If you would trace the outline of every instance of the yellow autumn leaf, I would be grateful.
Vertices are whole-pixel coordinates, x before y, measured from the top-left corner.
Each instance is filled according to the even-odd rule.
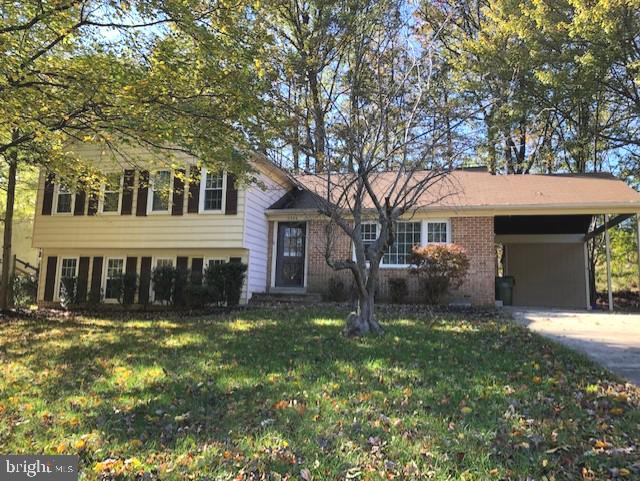
[[[609,410],[611,414],[616,416],[621,415],[624,413],[624,409],[620,407],[615,407]]]
[[[83,450],[86,446],[86,441],[83,439],[79,439],[75,444],[75,448],[78,450]]]
[[[467,415],[473,412],[472,408],[468,406],[463,406],[460,411],[464,414]]]
[[[59,455],[60,454],[64,453],[66,449],[66,445],[65,442],[61,442],[57,445],[56,450],[56,451]]]

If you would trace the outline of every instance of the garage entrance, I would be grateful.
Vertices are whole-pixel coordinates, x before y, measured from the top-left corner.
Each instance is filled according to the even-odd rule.
[[[553,307],[575,309],[586,309],[590,308],[589,291],[589,274],[585,238],[592,220],[591,215],[563,215],[559,216],[499,216],[495,218],[496,243],[501,245],[500,269],[502,276],[512,276],[516,282],[513,288],[513,305],[518,306],[545,307]]]

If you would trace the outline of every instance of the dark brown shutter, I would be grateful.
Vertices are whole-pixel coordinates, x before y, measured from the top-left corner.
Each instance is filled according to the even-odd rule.
[[[44,301],[53,301],[54,295],[56,274],[57,264],[57,256],[49,256],[47,259],[46,276],[45,280]]]
[[[136,212],[136,216],[147,216],[147,202],[149,183],[149,171],[141,171],[139,174],[137,199]]]
[[[91,216],[96,215],[96,214],[98,210],[98,199],[99,201],[98,193],[94,191],[93,191],[89,193],[89,197],[87,211],[87,215]]]
[[[243,260],[239,257],[231,257],[229,260],[230,263],[241,263],[242,261]]]
[[[176,262],[176,268],[179,272],[184,273],[186,273],[188,269],[188,257],[178,256]]]
[[[102,297],[101,287],[102,281],[102,277],[103,257],[93,257],[93,263],[91,281],[91,289],[92,297],[96,299],[101,299]]]
[[[90,257],[80,257],[79,262],[78,272],[77,289],[77,294],[79,302],[83,303],[86,299],[87,294],[88,280],[89,265]]]
[[[126,269],[125,271],[127,275],[136,275],[137,263],[137,257],[126,257]],[[134,300],[134,291],[127,290],[124,294],[125,294],[124,303],[127,304],[132,304]]]
[[[80,215],[84,215],[85,211],[86,192],[81,190],[81,191],[76,192],[75,197],[74,211],[74,215],[78,216]]]
[[[183,215],[184,205],[184,184],[185,173],[186,173],[184,169],[178,169],[175,173],[173,183],[172,215]]]
[[[54,181],[55,177],[53,173],[48,173],[45,178],[45,183],[44,187],[43,196],[42,215],[51,215],[52,211],[53,200],[54,190]]]
[[[191,277],[191,281],[193,284],[200,285],[202,284],[203,272],[203,258],[192,258]]]
[[[152,257],[142,257],[141,260],[140,281],[139,284],[139,296],[138,296],[140,304],[148,304],[149,300],[150,285],[151,277],[151,267]]]
[[[201,182],[200,175],[200,169],[196,166],[191,166],[190,170],[189,187],[188,202],[188,206],[187,213],[198,213],[199,209],[199,205],[200,183]]]
[[[121,207],[121,215],[132,215],[133,191],[135,171],[133,170],[125,170],[123,180],[123,187]]]
[[[227,174],[226,196],[225,213],[227,215],[237,215],[238,199],[238,192],[236,186],[236,179],[235,175],[231,174]]]

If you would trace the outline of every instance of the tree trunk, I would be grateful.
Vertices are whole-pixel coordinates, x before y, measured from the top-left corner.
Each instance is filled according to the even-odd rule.
[[[4,223],[3,258],[2,259],[2,276],[0,280],[0,310],[5,311],[11,307],[11,288],[10,284],[12,261],[12,234],[15,194],[17,166],[17,154],[11,153],[9,157],[9,167],[7,183],[6,208]]]

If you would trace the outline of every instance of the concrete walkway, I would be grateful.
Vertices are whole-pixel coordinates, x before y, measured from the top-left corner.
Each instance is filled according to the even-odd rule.
[[[640,314],[619,314],[599,312],[526,309],[512,308],[513,317],[516,321],[532,330],[582,352],[624,378],[640,386]]]

